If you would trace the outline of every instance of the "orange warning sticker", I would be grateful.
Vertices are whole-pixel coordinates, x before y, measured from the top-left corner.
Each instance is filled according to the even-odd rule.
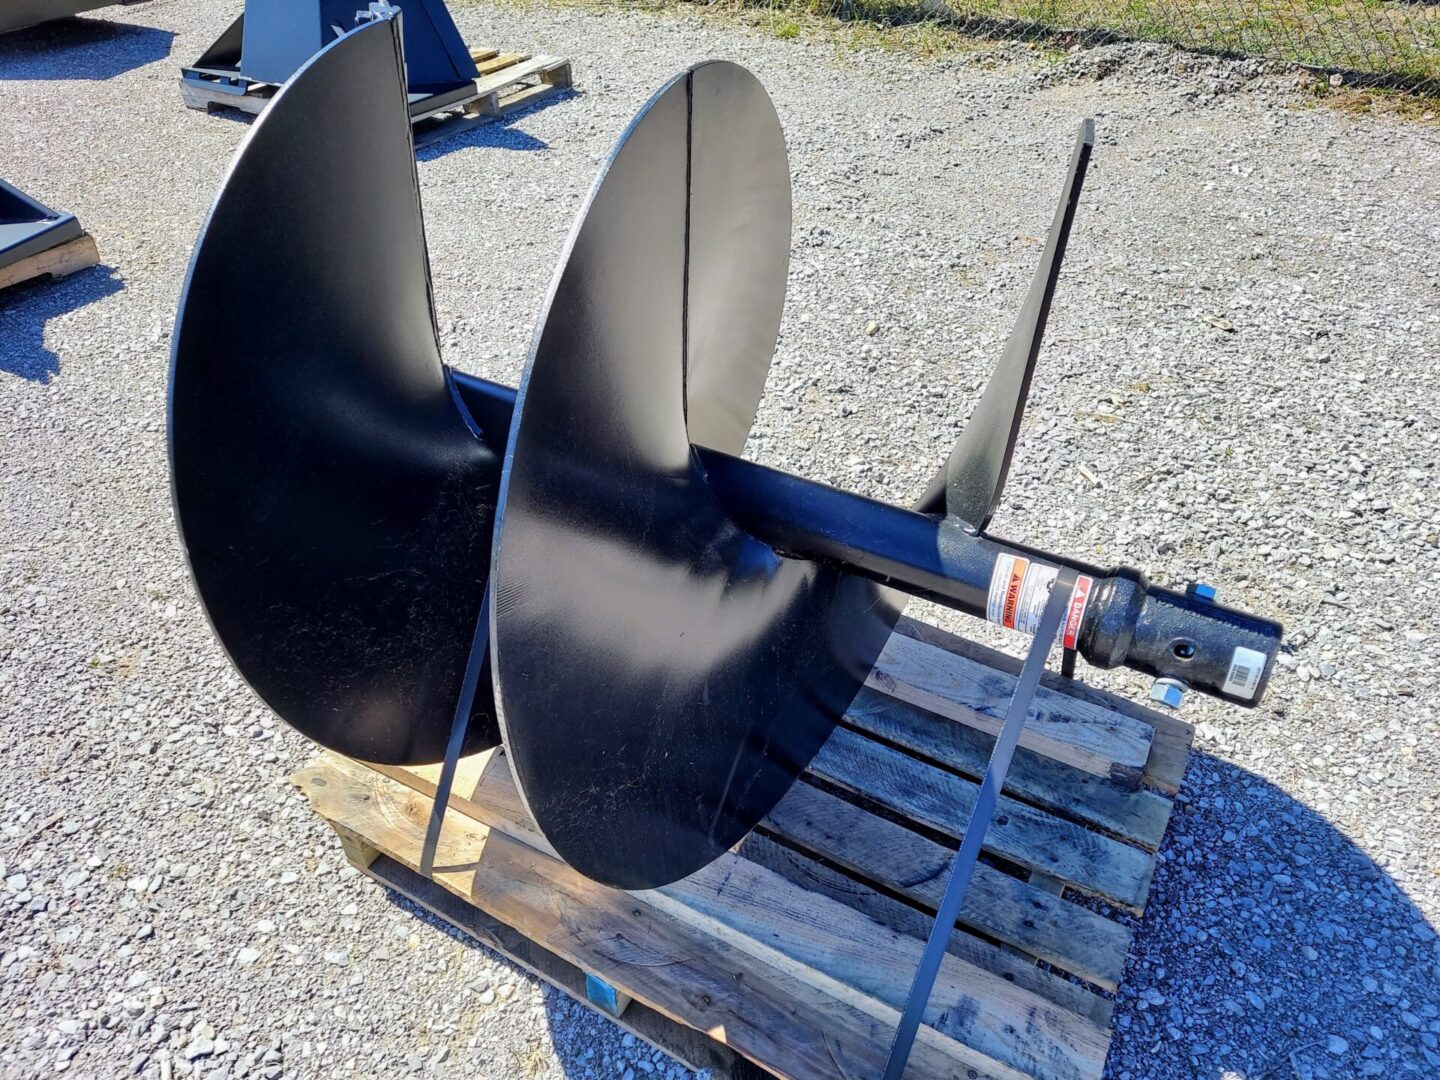
[[[996,560],[988,593],[986,615],[987,621],[1032,635],[1038,630],[1044,608],[1059,572],[1058,568],[1033,561],[1024,557],[1002,554]],[[1075,649],[1094,583],[1091,577],[1080,575],[1072,594],[1064,625],[1064,646]]]

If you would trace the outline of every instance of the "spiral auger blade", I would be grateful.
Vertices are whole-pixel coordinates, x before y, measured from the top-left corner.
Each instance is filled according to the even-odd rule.
[[[1151,584],[1137,570],[1097,568],[981,535],[1002,486],[1093,136],[1085,124],[1035,284],[997,372],[921,514],[740,459],[764,384],[783,307],[791,216],[788,160],[777,114],[758,79],[732,62],[701,63],[665,85],[636,116],[601,169],[556,272],[518,390],[446,369],[438,346],[397,19],[385,14],[320,51],[283,87],[245,141],[195,249],[176,328],[169,395],[174,509],[197,588],[215,630],[240,672],[281,717],[325,747],[378,763],[447,762],[503,738],[520,795],[545,839],[578,871],[616,888],[656,888],[707,865],[757,825],[798,778],[864,683],[897,618],[896,589],[1023,630],[1052,579],[1076,585],[1063,625],[1066,646],[1100,667],[1127,666],[1248,706],[1260,700],[1280,646],[1279,624]]]
[[[246,137],[196,245],[177,317],[170,382],[169,431],[174,510],[198,593],[221,642],[243,676],[276,713],[318,743],[360,759],[393,764],[434,762],[442,756],[487,578],[500,455],[463,412],[440,356],[412,145],[398,21],[384,18],[347,34],[316,54],[279,93]],[[477,696],[468,748],[492,745],[497,737],[488,690]]]
[[[170,390],[170,442],[175,513],[198,591],[219,639],[244,677],[279,716],[322,745],[365,760],[404,765],[442,760],[454,713],[468,700],[466,670],[483,661],[467,720],[466,753],[499,741],[486,637],[475,634],[487,585],[503,449],[510,430],[513,391],[452,373],[440,360],[413,153],[399,17],[381,17],[334,41],[300,68],[249,132],[198,241],[177,317]],[[767,374],[783,305],[790,217],[789,172],[778,118],[761,90],[708,109],[706,132],[668,159],[664,182],[681,196],[683,257],[668,268],[681,292],[683,415],[696,442],[736,453],[743,449]],[[652,211],[642,192],[611,183],[592,197],[588,234],[599,238],[585,279],[618,321],[648,319],[653,296],[625,297],[615,230],[643,229]],[[645,143],[655,132],[636,123],[620,142]],[[700,80],[699,98],[725,90],[721,81]]]
[[[1082,124],[1050,233],[1017,321],[981,399],[944,464],[914,508],[924,513],[943,514],[980,530],[986,529],[1000,498],[1006,480],[1067,242],[1094,141],[1094,120],[1086,119]]]
[[[496,529],[491,639],[498,716],[519,790],[541,831],[567,862],[592,878],[620,888],[652,888],[706,865],[747,833],[774,806],[825,740],[879,653],[896,615],[874,586],[827,567],[784,557],[739,529],[712,492],[696,446],[739,452],[770,362],[784,289],[790,225],[787,154],[772,103],[754,76],[735,64],[713,61],[678,76],[643,108],[609,159],[573,234],[518,392]]]

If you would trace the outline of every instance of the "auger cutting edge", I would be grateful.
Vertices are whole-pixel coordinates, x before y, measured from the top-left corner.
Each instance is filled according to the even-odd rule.
[[[1134,570],[1106,570],[1010,543],[984,531],[1005,479],[1058,267],[1094,137],[1085,124],[1031,296],[977,412],[918,510],[893,506],[741,460],[779,325],[788,257],[790,177],[779,120],[756,78],[732,62],[701,63],[663,86],[632,122],[601,169],[553,280],[522,380],[515,391],[447,368],[440,359],[409,126],[400,31],[385,17],[331,43],[296,73],[246,139],[197,244],[177,319],[170,390],[170,443],[175,510],[199,595],[237,668],[281,718],[333,750],[378,763],[430,763],[502,741],[529,812],[553,848],[582,874],[623,889],[658,887],[702,867],[745,835],[790,787],[863,683],[908,593],[1033,633],[1043,625],[1094,665],[1131,667],[1246,706],[1260,700],[1280,645],[1280,625],[1215,603],[1201,592],[1159,589]],[[238,278],[227,270],[241,250],[276,270]]]

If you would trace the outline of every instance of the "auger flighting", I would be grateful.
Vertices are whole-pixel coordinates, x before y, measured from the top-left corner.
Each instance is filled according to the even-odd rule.
[[[1093,138],[1084,127],[1036,280],[995,375],[936,483],[915,510],[889,505],[741,460],[779,327],[789,247],[789,171],[778,117],[756,79],[734,63],[705,63],[676,76],[639,112],[602,168],[557,269],[523,377],[515,391],[446,368],[439,354],[396,18],[378,18],[331,43],[286,84],[245,140],[196,247],[177,322],[171,381],[170,441],[175,511],[200,596],[236,667],[279,716],[331,749],[377,763],[429,763],[503,741],[521,794],[544,837],[577,870],[616,888],[653,888],[691,873],[737,842],[777,803],[847,709],[893,627],[903,591],[1034,634],[1059,595],[1056,636],[1094,665],[1131,667],[1246,706],[1261,699],[1281,641],[1279,624],[1219,605],[1202,592],[1159,589],[1134,570],[1107,570],[1007,542],[985,531],[1008,470],[1051,296]],[[240,250],[268,271],[236,278],[230,270]]]

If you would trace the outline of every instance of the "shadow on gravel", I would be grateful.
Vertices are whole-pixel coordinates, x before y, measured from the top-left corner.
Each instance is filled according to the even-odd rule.
[[[1323,815],[1257,775],[1208,754],[1195,753],[1166,839],[1145,917],[1136,934],[1117,1006],[1107,1076],[1120,1080],[1183,1077],[1223,1080],[1336,1080],[1353,1077],[1440,1076],[1440,940],[1395,875],[1349,840]],[[1372,849],[1397,855],[1426,841],[1391,833],[1366,839]],[[1363,808],[1371,785],[1363,775],[1338,787],[1337,799],[1356,798]],[[1423,831],[1422,792],[1414,791],[1416,832]]]
[[[578,96],[572,91],[557,95],[534,107],[450,136],[441,136],[417,149],[417,161],[429,162],[457,151],[474,147],[521,151],[536,151],[548,149],[549,144],[512,125],[536,111],[566,102]],[[423,134],[417,132],[417,138],[424,138]]]
[[[549,144],[511,125],[534,109],[504,117],[452,135],[430,136],[434,140],[418,147],[416,157],[418,162],[429,162],[466,148],[479,147],[518,151],[535,151],[548,149]],[[207,114],[212,118],[220,118],[247,126],[253,124],[260,116],[237,109],[218,107]],[[426,130],[420,127],[416,132],[417,141],[426,138]],[[544,104],[565,100],[572,95],[566,93]]]
[[[113,267],[102,264],[57,280],[42,277],[10,288],[0,293],[0,375],[14,375],[32,382],[47,383],[60,372],[59,357],[44,346],[44,330],[48,321],[120,291],[125,286]]]
[[[97,19],[65,18],[0,36],[0,79],[101,81],[166,58],[170,55],[174,32],[143,26]]]

